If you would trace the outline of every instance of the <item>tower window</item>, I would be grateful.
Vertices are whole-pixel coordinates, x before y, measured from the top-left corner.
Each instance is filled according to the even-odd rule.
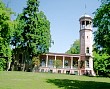
[[[86,60],[86,67],[89,68],[89,60]]]
[[[86,48],[86,53],[89,53],[89,47]]]
[[[86,21],[86,26],[90,25],[89,24],[89,21]]]
[[[85,25],[85,21],[82,21],[82,25]]]
[[[81,29],[84,29],[85,27],[85,21],[82,21],[81,25]]]

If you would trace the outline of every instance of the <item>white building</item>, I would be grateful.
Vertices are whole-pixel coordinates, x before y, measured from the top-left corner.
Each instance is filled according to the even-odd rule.
[[[87,74],[94,75],[93,66],[92,46],[93,42],[92,33],[92,20],[91,16],[87,15],[82,15],[84,16],[81,16],[79,20],[80,24],[80,32],[79,30],[80,38],[80,54],[72,54],[68,55],[70,54],[58,53],[49,53],[41,56],[41,61],[40,72],[45,72],[60,73],[68,73],[80,75]],[[60,62],[60,66],[55,65],[55,61],[57,60],[61,60],[58,62]]]

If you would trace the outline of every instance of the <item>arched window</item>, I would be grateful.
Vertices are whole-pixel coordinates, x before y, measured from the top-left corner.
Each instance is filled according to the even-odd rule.
[[[89,47],[86,48],[86,53],[89,53]]]

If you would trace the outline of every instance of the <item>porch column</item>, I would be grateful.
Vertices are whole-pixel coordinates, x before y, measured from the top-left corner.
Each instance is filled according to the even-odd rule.
[[[65,58],[63,55],[63,67],[64,69],[64,64]]]
[[[48,67],[48,55],[46,55],[46,67]]]
[[[78,68],[79,72],[78,75],[81,75],[80,64],[80,58],[79,56],[78,63]]]
[[[71,69],[73,69],[73,57],[71,57]]]
[[[55,63],[56,63],[56,54],[55,56]],[[54,63],[54,68],[56,68],[56,64],[55,65]]]
[[[80,57],[78,60],[78,70],[80,67]]]

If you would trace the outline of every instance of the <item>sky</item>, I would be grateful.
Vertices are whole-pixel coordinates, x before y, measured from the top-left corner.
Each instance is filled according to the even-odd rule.
[[[59,53],[65,53],[71,46],[74,42],[75,40],[79,39],[79,31],[80,29],[79,18],[86,13],[87,14],[91,16],[93,19],[94,15],[93,12],[97,11],[95,10],[101,5],[100,0],[40,0],[40,4],[39,9],[41,11],[43,11],[47,18],[50,22],[50,29],[53,42],[54,40],[54,44],[52,44],[50,48],[50,52]],[[12,9],[12,11],[16,12],[16,16],[19,12],[20,14],[25,6],[26,8],[26,1],[28,0],[3,0],[3,1],[6,5]],[[15,19],[14,15],[12,18],[13,19]],[[94,32],[94,27],[93,30]]]

